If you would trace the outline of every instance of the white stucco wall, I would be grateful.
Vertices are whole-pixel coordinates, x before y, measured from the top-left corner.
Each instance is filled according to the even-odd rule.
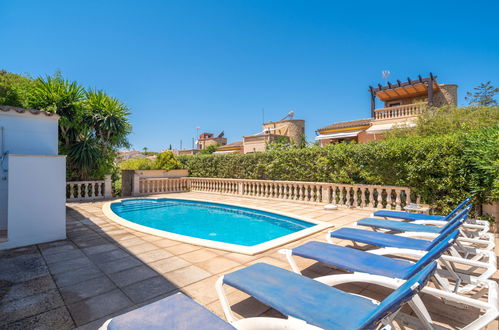
[[[4,249],[51,241],[58,240],[66,238],[65,217],[65,175],[66,161],[65,156],[41,155],[15,155],[9,154],[8,159],[9,170],[8,175],[8,241],[0,244],[0,249]]]
[[[58,115],[47,116],[42,112],[37,114],[33,114],[28,111],[20,113],[14,110],[6,111],[1,110],[0,113],[0,230],[6,230],[8,226],[8,199],[9,187],[8,183],[9,171],[9,164],[8,157],[2,161],[2,153],[30,155],[49,155],[53,156],[58,154]],[[36,163],[32,163],[32,168],[36,167]],[[65,174],[65,168],[61,172]]]
[[[0,127],[4,127],[4,142],[5,150],[12,154],[37,155],[58,155],[58,121],[56,116],[47,116],[42,113],[37,115],[26,113],[18,113],[14,111],[0,112]]]

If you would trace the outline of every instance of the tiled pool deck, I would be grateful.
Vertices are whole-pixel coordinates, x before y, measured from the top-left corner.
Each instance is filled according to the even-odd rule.
[[[264,262],[290,269],[283,256],[277,253],[278,248],[253,256],[249,256],[187,244],[134,231],[113,223],[104,216],[101,209],[104,202],[67,204],[67,240],[0,252],[0,329],[96,329],[107,319],[170,295],[175,292],[182,291],[222,317],[222,311],[213,286],[219,275],[235,270],[256,262]],[[325,211],[321,206],[287,201],[274,201],[199,193],[181,193],[182,198],[190,196],[210,201],[231,202],[277,210],[332,223],[335,227],[348,226],[358,219],[369,215],[371,211],[352,209]],[[446,328],[460,327],[474,317],[475,311],[451,307],[429,297],[422,297],[429,304],[432,317]],[[229,289],[229,299],[236,313],[245,317],[264,315],[279,316],[276,312],[239,291]],[[299,264],[305,275],[315,277],[339,272],[319,264],[301,259]],[[351,285],[342,288],[354,293],[361,293],[380,299],[389,292],[373,285]],[[292,247],[312,239],[324,241],[325,231],[286,245]],[[497,320],[487,328],[496,330],[499,325]],[[348,242],[336,241],[340,244],[348,246]],[[175,198],[176,193],[167,195]],[[494,279],[499,279],[497,272]]]

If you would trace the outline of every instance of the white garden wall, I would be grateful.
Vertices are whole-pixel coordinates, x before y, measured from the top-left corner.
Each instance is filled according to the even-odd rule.
[[[65,156],[35,155],[9,155],[8,160],[9,167],[8,184],[8,241],[0,244],[0,249],[10,248],[57,240],[66,239],[65,208],[65,171],[66,163]]]

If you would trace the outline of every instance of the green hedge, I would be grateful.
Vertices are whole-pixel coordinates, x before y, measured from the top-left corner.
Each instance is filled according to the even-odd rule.
[[[283,150],[251,154],[195,155],[178,157],[184,168],[190,169],[190,176],[203,177],[305,181],[344,183],[395,185],[411,187],[425,201],[434,205],[439,212],[446,212],[454,205],[472,193],[477,194],[477,203],[492,198],[497,192],[497,166],[490,169],[478,160],[486,156],[491,161],[498,158],[497,147],[499,142],[498,133],[498,126],[471,132],[461,132],[438,136],[409,136],[362,144],[349,144],[341,143],[323,148],[317,147]],[[477,157],[476,150],[481,150]]]

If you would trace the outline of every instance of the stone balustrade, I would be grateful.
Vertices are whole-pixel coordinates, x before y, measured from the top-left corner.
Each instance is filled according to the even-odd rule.
[[[316,182],[281,181],[234,179],[184,177],[186,178],[144,178],[139,180],[139,191],[134,193],[134,195],[169,192],[194,191],[245,196],[259,198],[282,200],[289,200],[315,203],[334,204],[349,207],[381,209],[386,208],[400,210],[409,202],[420,203],[419,199],[411,194],[411,188],[394,186],[322,183]]]
[[[134,191],[134,195],[151,194],[157,193],[176,192],[186,191],[188,187],[187,177],[180,178],[138,178],[138,191],[136,190]]]
[[[89,201],[110,198],[112,197],[112,189],[111,176],[107,174],[104,180],[92,181],[74,181],[66,182],[66,201],[70,202],[79,201]]]
[[[407,117],[411,117],[416,116],[422,113],[427,107],[426,103],[414,103],[416,104],[411,104],[396,106],[374,110],[374,116],[376,120],[398,118]]]

